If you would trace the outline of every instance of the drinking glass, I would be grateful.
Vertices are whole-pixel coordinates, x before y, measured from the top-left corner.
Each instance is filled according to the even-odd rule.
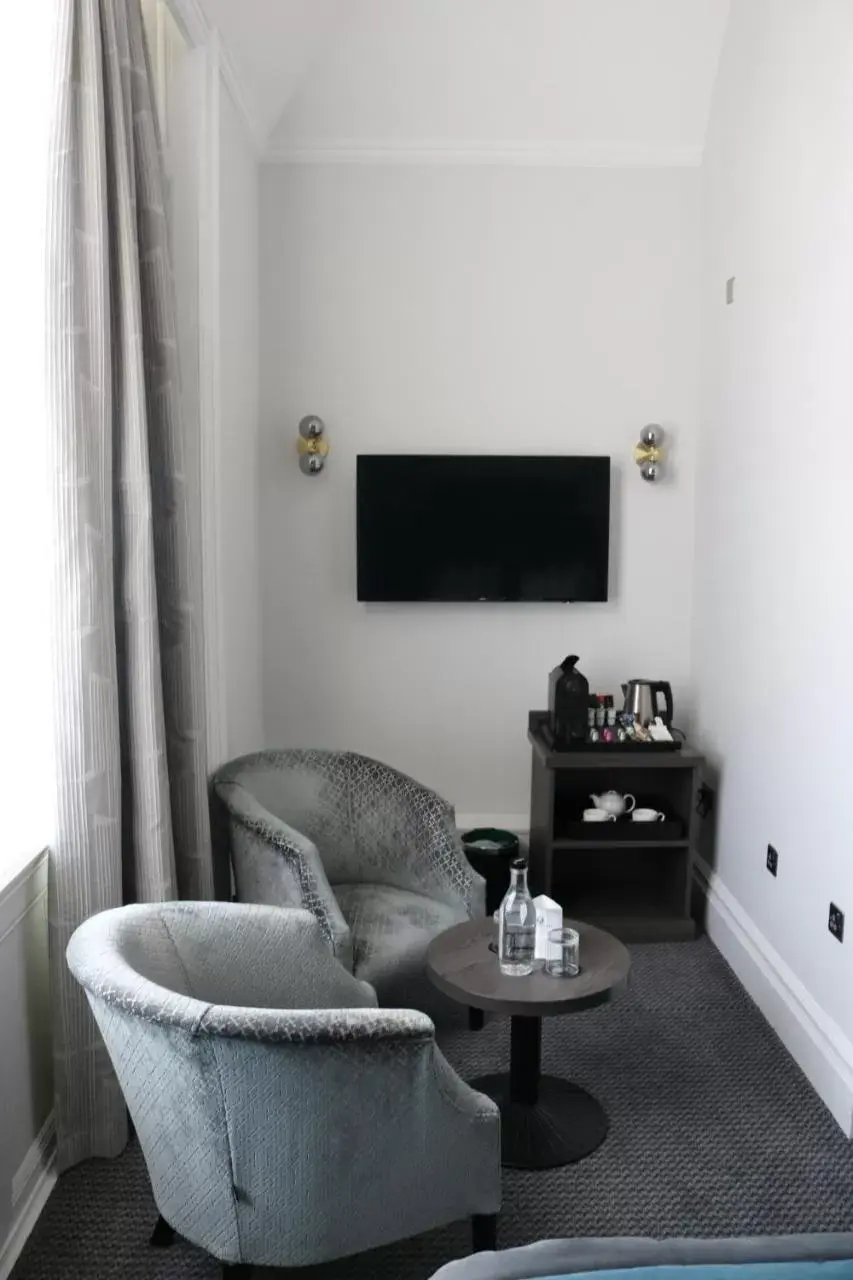
[[[563,927],[549,931],[548,938],[549,943],[548,954],[544,967],[547,974],[554,977],[569,978],[577,976],[580,970],[579,961],[579,935],[574,929]]]

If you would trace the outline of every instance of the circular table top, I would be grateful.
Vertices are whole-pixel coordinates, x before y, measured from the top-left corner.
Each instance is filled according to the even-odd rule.
[[[564,923],[578,932],[581,972],[574,978],[551,977],[540,968],[524,978],[501,974],[496,953],[488,945],[497,940],[497,924],[489,917],[453,926],[433,940],[427,953],[427,973],[434,985],[445,994],[465,1005],[512,1016],[540,1017],[581,1011],[611,1001],[626,988],[631,958],[626,947],[609,933],[585,923],[567,919]]]

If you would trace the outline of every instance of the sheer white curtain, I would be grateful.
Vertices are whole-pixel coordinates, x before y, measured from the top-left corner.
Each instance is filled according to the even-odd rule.
[[[0,783],[0,891],[51,839],[50,665],[48,620],[49,508],[45,462],[44,329],[44,245],[54,12],[48,2],[10,5],[3,12],[3,41],[7,54],[0,84],[0,146],[6,183],[0,218],[0,430],[3,488],[0,503]]]
[[[53,710],[57,815],[50,862],[50,928],[59,1165],[120,1151],[127,1133],[123,1100],[82,992],[68,974],[64,951],[73,928],[89,915],[124,901],[211,897],[213,888],[208,818],[201,597],[192,517],[193,455],[182,421],[175,312],[163,176],[152,81],[138,0],[55,0],[59,23],[48,211],[48,432],[53,518]]]

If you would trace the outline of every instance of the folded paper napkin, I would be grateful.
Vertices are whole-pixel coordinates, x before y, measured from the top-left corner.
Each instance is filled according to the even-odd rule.
[[[533,899],[536,910],[536,925],[535,958],[542,960],[559,958],[559,948],[548,942],[548,935],[551,930],[562,927],[563,921],[563,911],[561,906],[544,894]]]

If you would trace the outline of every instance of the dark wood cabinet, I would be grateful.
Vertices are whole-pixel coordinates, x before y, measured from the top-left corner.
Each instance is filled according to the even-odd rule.
[[[530,880],[533,894],[546,893],[562,905],[566,915],[603,927],[624,941],[688,940],[696,934],[690,911],[693,850],[697,836],[696,803],[703,757],[685,743],[680,751],[613,747],[560,751],[551,746],[547,712],[530,712],[528,736],[532,746],[530,838]],[[628,816],[611,823],[583,824],[583,809],[592,806],[591,794],[612,790],[634,795],[638,807],[655,808],[666,816],[665,822],[635,824]]]

